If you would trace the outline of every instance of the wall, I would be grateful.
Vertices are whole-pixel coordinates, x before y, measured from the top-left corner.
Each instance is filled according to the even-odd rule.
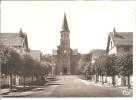
[[[71,74],[75,75],[73,74],[79,74],[79,65],[80,55],[79,54],[77,55],[72,55],[71,58]]]
[[[120,56],[126,54],[133,54],[133,47],[131,46],[132,47],[125,46],[127,47],[124,46],[120,47],[122,46],[118,46],[117,49],[117,55]],[[124,50],[124,48],[128,48],[130,50],[126,51]]]
[[[117,49],[118,48],[114,47],[109,51],[109,55],[113,54],[117,54]]]

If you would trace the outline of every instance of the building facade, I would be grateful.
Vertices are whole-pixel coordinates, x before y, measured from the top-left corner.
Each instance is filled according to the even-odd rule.
[[[30,50],[30,54],[33,59],[39,62],[41,62],[41,51],[39,50]]]
[[[60,33],[61,37],[60,41],[60,45],[58,47],[57,45],[57,50],[53,50],[53,60],[52,58],[53,62],[52,63],[56,65],[55,72],[56,70],[56,74],[75,74],[79,73],[77,71],[78,63],[80,55],[81,54],[79,54],[77,49],[73,50],[70,47],[70,39],[69,37],[70,33],[67,20],[66,15],[65,13],[64,16],[64,17],[61,30]]]
[[[116,32],[115,28],[114,27],[113,32],[109,32],[107,44],[107,48],[106,51],[108,54],[116,54],[117,56],[121,56],[127,54],[133,54],[133,32]]]
[[[92,62],[92,64],[96,62],[95,61],[101,57],[102,56],[106,55],[106,50],[99,49],[95,49],[90,52],[92,56],[91,64]]]

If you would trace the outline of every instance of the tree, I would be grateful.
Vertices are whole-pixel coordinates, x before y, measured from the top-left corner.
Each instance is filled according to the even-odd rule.
[[[118,69],[119,67],[117,65],[117,56],[114,54],[111,55],[110,54],[107,60],[107,75],[112,76],[112,83],[114,87],[115,85],[115,75],[117,75],[119,71]]]
[[[5,48],[4,55],[7,55],[5,56],[6,62],[4,63],[2,63],[2,65],[1,69],[2,73],[6,74],[10,76],[10,85],[12,91],[12,82],[13,84],[12,79],[12,75],[14,75],[18,74],[19,69],[20,71],[21,62],[21,58],[19,54],[18,55],[18,51],[17,53],[16,50],[9,48],[7,48],[6,50]]]
[[[51,70],[51,68],[52,66],[48,64],[49,65],[43,64],[42,67],[42,75],[46,76],[47,78],[47,76]]]
[[[98,71],[99,66],[98,59],[96,59],[94,64],[93,65],[93,70],[96,76],[96,84],[99,80],[98,79],[99,72]]]
[[[9,54],[9,53],[12,48],[8,47],[4,45],[0,45],[0,66],[2,63],[6,63],[6,60],[8,59],[6,59]]]
[[[124,76],[127,76],[128,80],[128,88],[132,87],[130,85],[130,75],[134,74],[133,73],[133,55],[131,54],[127,54],[122,56],[121,56],[119,60],[118,59],[118,64],[120,67],[120,74]]]
[[[34,61],[34,65],[32,71],[32,83],[33,81],[33,76],[35,76],[37,80],[37,84],[40,85],[40,84],[44,84],[45,81],[44,81],[47,76],[49,72],[51,67],[44,63],[41,64],[41,63],[35,60]]]
[[[0,75],[3,74],[1,75],[8,73],[6,71],[5,64],[7,60],[8,59],[6,59],[9,54],[9,51],[12,49],[8,47],[3,45],[0,45]]]
[[[52,59],[52,56],[50,54],[46,54],[41,56],[41,61],[44,61],[42,62],[46,61],[50,63],[51,63]]]
[[[33,64],[34,62],[32,72],[32,77],[35,76],[38,81],[40,75],[42,74],[42,69],[43,71],[41,63],[35,60],[34,60]]]
[[[91,80],[92,79],[92,75],[95,75],[96,73],[95,69],[95,65],[94,64],[90,64],[90,66],[88,66],[88,71],[91,76]]]
[[[97,75],[96,76],[96,82],[100,81],[98,80],[98,76],[101,76],[102,78],[102,84],[104,84],[104,81],[103,76],[106,75],[107,71],[106,67],[107,69],[107,62],[106,64],[107,60],[107,55],[103,55],[99,56],[99,58],[95,59],[95,63],[93,64],[92,65],[91,70],[90,68],[90,73]]]
[[[25,81],[26,76],[31,76],[32,75],[32,71],[34,64],[33,62],[35,61],[30,57],[32,56],[25,54],[23,58],[23,64],[21,70],[21,75],[23,76],[24,88],[26,84]]]

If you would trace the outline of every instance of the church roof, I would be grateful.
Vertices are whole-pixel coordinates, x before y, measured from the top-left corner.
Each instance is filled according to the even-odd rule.
[[[66,14],[64,12],[64,17],[62,25],[61,31],[68,31],[69,32],[68,22],[67,21]]]

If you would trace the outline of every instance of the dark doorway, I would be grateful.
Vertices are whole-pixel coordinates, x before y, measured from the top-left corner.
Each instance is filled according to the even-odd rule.
[[[67,74],[67,67],[63,67],[63,74]]]

